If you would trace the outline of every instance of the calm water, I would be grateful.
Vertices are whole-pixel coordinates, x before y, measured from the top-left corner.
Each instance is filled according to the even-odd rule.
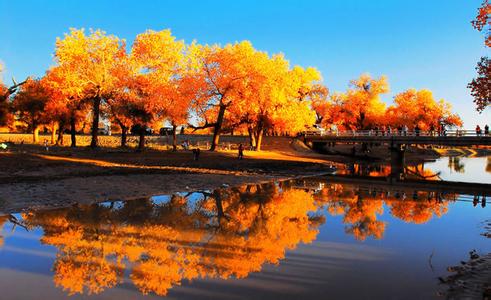
[[[491,219],[489,204],[471,195],[460,195],[424,190],[415,191],[406,187],[383,188],[365,184],[330,183],[325,177],[314,178],[168,196],[160,196],[129,202],[116,202],[47,211],[39,211],[0,217],[3,226],[0,239],[0,281],[1,299],[122,299],[187,298],[240,299],[244,298],[395,299],[417,299],[438,298],[437,293],[446,291],[446,286],[439,284],[438,277],[449,276],[447,269],[469,259],[469,251],[485,254],[491,252],[491,241],[484,236],[486,221]],[[431,180],[447,180],[491,183],[489,160],[485,158],[462,159],[457,161],[446,158],[411,170],[413,176],[422,176]]]

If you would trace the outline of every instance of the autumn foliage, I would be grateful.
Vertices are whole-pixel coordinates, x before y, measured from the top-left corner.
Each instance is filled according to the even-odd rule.
[[[386,77],[373,78],[368,74],[363,74],[357,79],[352,81],[349,89],[344,93],[334,93],[330,95],[317,98],[312,104],[316,112],[318,122],[327,128],[337,125],[338,129],[351,130],[366,130],[384,126],[390,126],[395,129],[405,125],[412,129],[417,126],[423,130],[428,130],[433,127],[434,129],[443,124],[451,126],[463,126],[462,121],[458,115],[452,112],[450,103],[442,99],[436,101],[431,91],[410,89],[394,96],[394,104],[388,107],[380,96],[389,92],[389,84]]]
[[[343,216],[343,222],[347,233],[351,234],[358,240],[365,240],[369,238],[379,239],[383,238],[388,222],[380,219],[385,210],[389,210],[391,215],[396,218],[408,223],[421,224],[429,222],[434,217],[440,217],[447,213],[448,209],[448,201],[442,199],[430,192],[414,191],[409,190],[392,193],[383,191],[371,190],[367,190],[360,187],[336,184],[329,184],[324,187],[315,197],[317,204],[326,207],[329,214]],[[451,199],[453,195],[449,195]]]
[[[354,130],[371,129],[378,126],[416,126],[425,129],[442,124],[461,126],[462,122],[445,100],[434,100],[431,91],[410,89],[395,96],[393,105],[388,107],[382,98],[390,91],[387,76],[373,77],[366,73],[351,81],[348,90],[343,93],[329,91],[323,84],[320,72],[312,67],[291,66],[283,54],[269,54],[254,48],[251,42],[244,41],[223,45],[202,45],[195,42],[188,44],[175,38],[169,30],[155,31],[149,30],[137,35],[132,44],[127,46],[125,40],[100,30],[73,29],[57,40],[54,52],[54,64],[42,78],[33,80],[14,98],[6,86],[0,85],[7,100],[0,103],[1,111],[11,111],[12,103],[18,120],[23,121],[33,133],[40,125],[51,128],[54,143],[55,131],[59,133],[58,142],[63,141],[63,131],[70,129],[72,146],[76,146],[76,135],[82,128],[81,123],[88,123],[92,137],[91,146],[97,147],[100,128],[109,122],[116,125],[121,133],[121,146],[125,146],[128,133],[139,134],[139,150],[144,150],[146,130],[152,127],[156,132],[165,124],[172,125],[176,150],[176,131],[179,126],[190,126],[194,131],[203,130],[213,134],[210,150],[215,150],[223,133],[247,134],[250,138],[250,147],[260,151],[263,135],[296,135],[317,123],[326,128],[336,125],[339,129]],[[39,109],[39,117],[32,109]],[[1,114],[0,118],[5,119],[6,112]],[[34,82],[39,86],[35,91]]]
[[[488,108],[491,100],[491,61],[487,56],[482,57],[476,68],[478,76],[469,83],[468,87],[471,91],[471,95],[473,96],[477,111],[481,112]],[[484,0],[478,11],[476,18],[472,21],[472,25],[476,30],[485,32],[485,43],[486,47],[491,47],[491,4],[488,0]]]
[[[244,278],[255,272],[260,272],[265,264],[279,264],[285,257],[286,251],[295,249],[300,243],[308,244],[316,240],[320,227],[330,215],[342,217],[346,233],[361,241],[369,239],[382,239],[390,223],[387,214],[406,223],[423,224],[447,214],[449,202],[445,197],[455,200],[455,195],[411,190],[387,191],[376,188],[327,183],[319,179],[298,179],[290,181],[244,186],[185,194],[177,194],[161,199],[143,199],[123,202],[119,201],[24,213],[21,220],[7,216],[0,216],[0,228],[9,222],[25,227],[29,230],[42,229],[41,243],[57,248],[53,268],[55,285],[70,294],[97,294],[129,280],[144,294],[166,295],[170,289],[186,280],[190,281],[202,278]],[[299,186],[317,186],[322,181],[322,188],[314,191]],[[4,241],[0,234],[0,247]]]
[[[489,3],[489,0],[484,0],[481,6],[478,10],[478,13],[476,17],[472,22],[472,26],[479,31],[484,31],[485,33],[485,42],[486,46],[491,47],[491,3]]]
[[[97,204],[75,208],[30,213],[23,216],[24,223],[28,228],[41,227],[44,232],[41,242],[56,247],[58,251],[53,268],[55,285],[72,294],[96,294],[123,282],[125,271],[137,288],[144,294],[153,293],[164,296],[172,286],[180,285],[182,281],[200,278],[245,278],[252,272],[259,272],[264,264],[278,264],[285,256],[285,251],[293,249],[300,243],[310,243],[315,239],[321,222],[312,213],[317,210],[312,194],[301,190],[282,190],[274,184],[265,184],[257,186],[244,186],[226,190],[216,190],[212,192],[203,192],[196,203],[184,196],[175,195],[163,203],[150,200],[132,201],[110,205]]]

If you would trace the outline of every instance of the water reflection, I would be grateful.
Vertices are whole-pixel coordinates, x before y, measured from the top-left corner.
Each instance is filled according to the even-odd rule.
[[[401,179],[445,180],[450,181],[472,182],[488,184],[491,183],[491,157],[470,157],[452,156],[450,157],[443,157],[438,159],[417,164],[418,165],[405,165],[401,171]],[[347,164],[346,167],[338,170],[337,174],[344,175],[383,177],[391,176],[391,169],[390,165],[367,163],[357,163],[355,164]]]
[[[348,164],[345,168],[341,169],[336,173],[339,175],[349,175],[367,177],[389,177],[391,174],[391,165],[371,164]],[[411,179],[434,180],[440,180],[440,172],[425,167],[425,163],[415,165],[405,166],[403,170],[403,179]]]
[[[166,295],[173,286],[179,285],[185,280],[204,278],[245,278],[251,273],[261,271],[265,264],[278,264],[285,256],[286,251],[294,249],[301,243],[309,244],[317,238],[320,226],[331,216],[341,216],[346,233],[361,241],[371,238],[382,239],[389,223],[380,218],[384,212],[407,223],[422,224],[434,218],[439,218],[448,212],[448,205],[457,199],[459,195],[432,191],[404,190],[393,190],[327,182],[325,178],[321,177],[206,191],[123,202],[111,202],[45,211],[34,211],[22,214],[18,219],[12,215],[0,217],[0,225],[10,222],[24,227],[31,231],[39,228],[43,230],[40,243],[56,247],[56,257],[52,267],[55,285],[70,294],[96,294],[120,284],[129,279],[142,294]]]
[[[285,255],[285,250],[294,249],[299,242],[311,243],[318,233],[317,227],[323,222],[322,218],[312,214],[316,209],[311,193],[300,190],[281,190],[275,183],[255,186],[246,186],[227,190],[223,189],[197,194],[175,195],[165,202],[148,199],[137,201],[97,204],[43,212],[34,212],[23,215],[23,222],[30,229],[41,227],[44,231],[41,243],[55,246],[58,250],[53,268],[55,285],[62,288],[70,294],[81,293],[97,293],[123,282],[125,270],[129,272],[129,277],[135,286],[144,294],[152,292],[161,295],[166,295],[168,289],[184,280],[206,277],[229,278],[244,278],[251,272],[260,271],[263,264],[268,263],[277,264]]]
[[[460,157],[455,157],[452,156],[448,157],[448,165],[449,169],[458,173],[465,173],[464,163],[462,162]]]
[[[326,208],[328,213],[333,216],[339,215],[343,216],[343,222],[346,226],[345,229],[346,233],[352,234],[355,238],[362,241],[369,237],[380,239],[383,237],[387,223],[379,220],[378,217],[384,213],[384,208],[389,210],[390,214],[394,217],[408,223],[421,224],[425,223],[434,217],[440,217],[448,211],[448,204],[459,196],[455,194],[440,193],[429,191],[419,191],[413,190],[391,191],[378,188],[368,188],[356,185],[336,184],[322,184],[322,188],[314,196],[317,204],[322,207]],[[305,180],[296,180],[296,187],[305,184]]]

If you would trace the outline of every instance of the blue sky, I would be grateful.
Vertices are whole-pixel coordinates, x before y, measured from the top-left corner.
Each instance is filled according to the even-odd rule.
[[[99,28],[125,39],[130,43],[137,34],[149,29],[157,30],[170,28],[175,36],[188,42],[196,39],[199,43],[222,44],[248,39],[256,48],[273,53],[282,52],[294,64],[317,67],[323,73],[324,83],[333,91],[342,91],[347,88],[349,80],[367,72],[375,76],[388,75],[392,92],[383,99],[389,103],[394,95],[408,88],[427,88],[432,90],[437,98],[443,98],[453,103],[455,111],[462,115],[466,128],[474,128],[476,123],[491,123],[490,109],[480,115],[475,112],[471,97],[466,86],[475,74],[474,68],[480,56],[491,53],[484,46],[482,35],[471,27],[470,22],[474,17],[482,0],[339,0],[309,1],[305,0],[221,1],[164,1],[88,0],[16,1],[0,0],[0,59],[7,69],[3,76],[6,81],[12,76],[21,79],[29,75],[41,76],[52,63],[52,55],[56,37],[65,34],[70,27]]]

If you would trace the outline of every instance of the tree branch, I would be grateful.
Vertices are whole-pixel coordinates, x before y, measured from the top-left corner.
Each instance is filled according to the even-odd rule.
[[[208,121],[206,121],[204,125],[200,126],[196,126],[189,123],[188,122],[188,127],[192,128],[194,133],[196,131],[198,131],[196,130],[202,129],[214,127],[218,124],[216,122],[212,123],[208,123]]]
[[[13,85],[9,87],[3,96],[2,100],[6,100],[9,96],[16,92],[18,88],[27,82],[30,78],[31,77],[27,77],[25,80],[19,83],[17,83],[13,78]]]

